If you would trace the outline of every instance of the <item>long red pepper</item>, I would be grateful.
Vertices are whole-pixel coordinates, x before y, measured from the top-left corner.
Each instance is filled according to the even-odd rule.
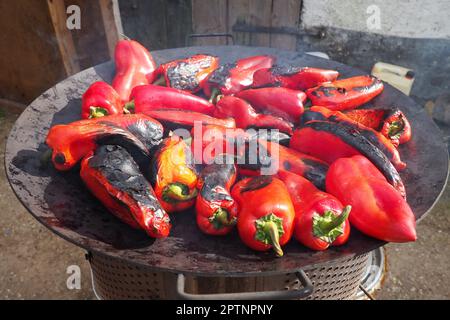
[[[131,102],[126,105],[125,108],[136,113],[146,113],[146,111],[160,109],[177,109],[198,112],[210,115],[214,112],[214,105],[206,100],[202,98],[184,91],[167,87],[152,85],[151,84],[135,87],[132,91],[130,97]]]
[[[110,212],[126,223],[133,227],[145,230],[150,237],[158,238],[167,237],[171,228],[169,216],[162,208],[158,201],[152,188],[147,180],[141,173],[136,163],[126,150],[118,146],[107,145],[99,147],[93,154],[86,156],[82,162],[80,175],[85,184],[88,188],[105,206]]]
[[[219,93],[226,95],[234,94],[250,87],[253,82],[253,74],[258,70],[262,68],[269,68],[273,65],[275,58],[271,56],[262,55],[260,56],[253,56],[237,60],[236,62],[223,65],[213,72],[204,86],[204,90],[205,94],[215,101],[215,96]]]
[[[194,93],[199,91],[203,88],[205,83],[212,72],[218,68],[219,64],[219,58],[214,56],[201,54],[197,54],[188,58],[175,60],[165,63],[159,66],[156,72],[157,76],[162,77],[166,86]]]
[[[282,256],[283,252],[281,247],[289,241],[293,232],[293,225],[295,214],[293,205],[286,187],[282,181],[272,176],[259,176],[241,180],[233,187],[231,195],[238,202],[238,221],[237,226],[240,238],[246,245],[255,250],[260,251],[266,251],[272,248],[278,256]]]
[[[128,103],[132,89],[137,86],[147,84],[153,82],[155,75],[156,64],[148,50],[135,40],[122,40],[117,43],[115,50],[115,55],[116,73],[112,85],[120,96],[123,104]]]
[[[120,97],[113,87],[103,81],[99,81],[92,84],[82,96],[82,100],[81,119],[88,119],[102,117],[108,115],[114,115],[123,113],[122,102]]]
[[[76,123],[65,125],[56,125],[51,128],[46,139],[46,144],[52,149],[52,161],[56,169],[63,171],[69,170],[85,156],[101,145],[113,144],[122,146],[128,150],[139,165],[144,165],[149,158],[149,151],[146,145],[128,130],[123,129],[118,126],[105,123],[100,123],[90,120],[81,120],[82,125]]]
[[[350,221],[352,225],[362,232],[368,235],[384,241],[400,242],[415,241],[417,237],[415,227],[415,218],[411,209],[401,194],[388,183],[385,178],[369,160],[362,156],[355,156],[350,158],[345,158],[339,159],[330,166],[326,180],[326,187],[327,191],[335,196],[344,203],[348,204],[352,206],[352,212],[350,215]]]
[[[245,129],[250,127],[257,128],[264,128],[277,129],[288,134],[292,134],[292,124],[280,118],[275,116],[257,113],[253,107],[245,101],[237,97],[231,96],[225,96],[218,101],[213,115],[218,118],[227,118],[231,117],[235,119],[237,127]]]
[[[209,125],[222,127],[227,128],[236,128],[235,121],[233,118],[219,119],[202,113],[185,110],[171,109],[152,109],[142,112],[145,114],[160,121],[164,126],[165,129],[171,130],[175,130],[181,128],[188,129],[192,129],[196,124],[200,126],[204,126]]]
[[[301,128],[295,131],[290,142],[290,147],[296,150],[320,159],[330,164],[340,158],[349,157],[356,155],[365,155],[381,171],[389,182],[403,195],[405,195],[404,185],[400,176],[395,168],[385,154],[362,135],[355,128],[344,123],[340,123],[325,121],[312,121],[307,123]]]
[[[347,220],[351,210],[351,206],[344,207],[338,199],[327,193],[320,191],[310,182],[304,178],[293,173],[282,171],[277,175],[285,184],[290,195],[293,203],[296,215],[294,223],[294,237],[301,243],[313,250],[325,250],[330,246],[335,246],[344,244],[348,240],[350,233],[350,224]]]
[[[383,82],[372,76],[359,76],[350,78],[338,80],[328,83],[324,83],[314,88],[309,89],[305,92],[313,105],[322,106],[326,107],[332,110],[346,110],[356,108],[368,102],[378,95],[383,91]]]
[[[359,123],[381,132],[386,138],[390,139],[395,146],[406,143],[411,139],[412,133],[410,124],[403,112],[398,109],[358,109],[356,110],[350,110],[344,113],[348,117]]]
[[[275,173],[287,171],[304,177],[310,181],[318,188],[325,190],[325,178],[327,173],[328,167],[327,163],[318,159],[278,144],[275,142],[266,141],[259,139],[258,143],[262,145],[268,152],[271,158],[274,163],[272,164],[275,168]],[[250,170],[243,167],[238,169],[241,174],[250,176],[262,174],[259,168],[256,170]]]
[[[169,213],[181,211],[189,208],[193,206],[198,193],[197,186],[198,178],[196,169],[192,161],[191,152],[184,140],[177,136],[173,136],[165,139],[159,146],[153,157],[151,164],[151,168],[153,173],[152,178],[152,184],[159,201],[164,209]]]
[[[253,74],[253,83],[252,87],[254,88],[270,86],[276,86],[300,90],[305,90],[319,85],[325,82],[335,81],[339,75],[338,71],[315,68],[292,66],[291,65],[283,66],[276,65],[271,68],[260,69]]]
[[[306,100],[306,96],[304,92],[287,88],[275,87],[267,87],[269,88],[252,89],[241,91],[236,96],[250,103],[253,107],[259,111],[281,117],[286,120],[293,123],[298,123],[304,110],[303,104]]]
[[[214,235],[224,235],[229,233],[233,228],[237,221],[237,207],[236,203],[230,194],[230,190],[236,179],[236,168],[234,164],[220,163],[213,163],[205,167],[201,172],[198,185],[199,193],[196,200],[196,220],[199,227],[204,233]]]
[[[399,152],[391,141],[379,132],[362,124],[359,123],[348,117],[343,113],[339,111],[333,111],[324,107],[317,106],[313,106],[304,113],[302,117],[302,123],[306,123],[310,121],[319,120],[324,120],[333,122],[342,123],[354,128],[358,132],[384,153],[394,165],[397,170],[403,170],[407,165],[401,160]]]

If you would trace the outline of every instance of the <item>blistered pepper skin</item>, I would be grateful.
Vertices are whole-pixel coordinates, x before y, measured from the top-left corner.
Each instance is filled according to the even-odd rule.
[[[154,238],[162,238],[168,236],[171,228],[170,220],[167,214],[160,205],[152,188],[149,183],[140,172],[139,168],[129,153],[124,149],[118,146],[108,145],[101,146],[94,152],[84,158],[81,165],[80,176],[87,187],[93,194],[110,212],[127,224],[135,228],[142,229],[150,236]]]
[[[382,92],[384,87],[383,83],[378,79],[372,76],[358,76],[350,78],[338,80],[328,83],[324,83],[319,86],[307,90],[306,93],[313,105],[326,107],[332,110],[340,111],[345,110],[354,109],[370,101]]]

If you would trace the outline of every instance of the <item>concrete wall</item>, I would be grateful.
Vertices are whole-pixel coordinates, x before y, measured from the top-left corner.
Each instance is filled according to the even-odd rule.
[[[305,26],[325,26],[357,31],[370,32],[386,35],[403,37],[422,38],[446,38],[450,39],[450,0],[403,0],[399,1],[365,0],[303,0],[303,5],[302,24]],[[379,12],[380,28],[376,28],[375,24],[374,17]]]
[[[307,29],[313,27],[325,27],[326,37],[322,39],[306,36],[300,37],[296,47],[298,51],[324,51],[333,59],[364,70],[370,72],[373,64],[379,61],[400,65],[415,70],[416,78],[411,94],[418,102],[424,104],[429,101],[434,101],[440,96],[450,91],[450,0],[424,1],[413,0],[393,1],[363,0],[354,1],[334,0],[303,0],[303,6],[301,14],[301,28]]]

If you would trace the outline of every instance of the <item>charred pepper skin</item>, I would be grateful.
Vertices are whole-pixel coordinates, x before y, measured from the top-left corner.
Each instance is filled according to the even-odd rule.
[[[258,140],[258,142],[262,147],[268,151],[273,163],[272,165],[276,167],[274,174],[278,174],[281,172],[291,172],[295,174],[306,178],[318,188],[325,191],[325,179],[328,169],[328,163],[313,157],[283,146],[276,143],[262,140]],[[239,172],[243,175],[250,176],[262,174],[259,168],[256,170],[250,170],[247,168],[242,167]]]
[[[122,114],[120,115],[106,116],[101,118],[90,120],[96,122],[96,123],[119,127],[128,131],[138,138],[147,148],[150,152],[163,141],[164,129],[160,122],[150,117],[143,114]],[[78,121],[71,124],[78,125],[84,125],[83,121]]]
[[[237,227],[240,238],[247,246],[254,250],[261,251],[266,251],[273,249],[278,256],[282,256],[283,252],[281,247],[289,241],[293,232],[293,224],[295,216],[294,208],[289,194],[283,182],[272,176],[259,176],[241,180],[233,187],[231,195],[238,202],[238,220]]]
[[[331,246],[337,246],[346,243],[350,234],[350,224],[347,219],[350,213],[351,207],[344,207],[340,201],[330,194],[320,191],[310,182],[304,178],[293,173],[282,171],[277,175],[280,180],[284,182],[291,197],[295,209],[294,234],[295,238],[301,243],[311,249],[320,251],[328,249]]]
[[[155,75],[156,65],[149,51],[139,43],[133,40],[120,40],[115,47],[115,56],[116,74],[113,80],[112,85],[119,95],[123,104],[128,102],[133,88],[140,85],[145,85],[153,82]]]
[[[202,232],[212,235],[224,235],[229,233],[234,227],[237,221],[237,206],[230,194],[230,190],[236,179],[236,168],[234,164],[222,164],[214,163],[205,167],[201,172],[199,179],[198,189],[200,190],[196,200],[196,218],[197,224]]]
[[[269,88],[250,89],[239,92],[236,96],[250,103],[256,110],[276,116],[280,117],[283,119],[292,123],[298,123],[300,118],[304,111],[303,103],[305,102],[306,96],[304,92],[297,90],[279,87],[267,87]]]
[[[185,59],[179,59],[160,65],[156,72],[158,76],[164,78],[166,86],[177,89],[195,93],[201,90],[208,78],[219,66],[219,58],[215,56],[199,54]]]
[[[292,135],[293,130],[292,129],[293,125],[279,117],[277,117],[270,115],[257,113],[251,105],[245,101],[237,97],[231,96],[224,96],[216,103],[216,107],[213,115],[218,118],[234,118],[238,128],[246,129],[249,128],[259,128],[276,129],[287,134]]]
[[[358,76],[352,78],[337,80],[330,83],[324,83],[319,86],[307,90],[306,93],[313,105],[326,107],[329,109],[339,111],[357,108],[358,107],[368,102],[381,93],[384,87],[382,82],[378,79],[372,76]]]
[[[343,124],[349,127],[353,128],[357,131],[385,154],[393,164],[397,170],[403,170],[407,165],[401,160],[399,152],[391,141],[379,132],[355,121],[348,117],[343,113],[339,111],[333,111],[323,107],[317,106],[313,106],[303,114],[301,122],[304,123],[311,121],[317,120],[334,122]]]
[[[417,237],[415,227],[415,217],[411,209],[404,198],[391,185],[373,164],[365,157],[359,155],[349,158],[345,158],[339,159],[331,165],[326,180],[326,185],[327,191],[335,196],[341,201],[352,206],[352,211],[350,215],[350,221],[353,227],[370,236],[384,241],[397,242],[402,242],[415,241]]]
[[[218,91],[224,95],[230,95],[235,94],[251,86],[253,82],[253,76],[256,71],[262,68],[270,68],[275,61],[275,58],[271,56],[263,56],[254,56],[241,59],[233,63],[226,64],[221,66],[213,72],[204,86],[204,93],[214,101],[216,93],[212,91]]]
[[[156,195],[162,206],[168,213],[171,213],[185,210],[193,206],[198,192],[197,187],[198,179],[198,175],[195,165],[194,167],[190,149],[180,137],[174,135],[171,137],[167,138],[159,145],[151,163],[151,169],[152,175],[151,182]]]
[[[85,156],[101,145],[118,145],[124,147],[130,153],[141,168],[144,169],[148,164],[150,157],[149,152],[145,144],[130,132],[115,125],[98,123],[94,120],[83,120],[67,125],[56,125],[51,128],[46,139],[46,143],[52,150],[52,161],[56,169],[62,171],[66,171],[72,168]]]
[[[271,68],[260,69],[254,73],[253,80],[253,88],[267,87],[270,86],[282,87],[304,91],[304,90],[315,87],[325,82],[330,82],[336,80],[339,75],[338,71],[315,68],[303,67],[287,65],[287,66],[276,65]]]
[[[191,111],[212,115],[215,108],[213,104],[202,98],[185,91],[172,88],[148,84],[150,85],[146,85],[135,87],[132,91],[130,97],[131,102],[124,107],[131,112],[136,113],[145,113],[152,110],[163,109],[175,109]]]
[[[406,196],[404,185],[398,172],[384,153],[375,146],[355,129],[344,124],[324,121],[313,121],[306,124],[300,129],[296,130],[291,138],[290,147],[296,150],[318,158],[330,164],[340,158],[349,157],[357,155],[364,155],[381,171],[386,178],[388,182],[394,186],[402,196]]]
[[[99,201],[113,214],[127,224],[135,228],[143,229],[148,235],[154,238],[162,238],[168,236],[171,228],[170,220],[167,214],[160,205],[152,188],[146,179],[140,172],[138,167],[129,153],[124,149],[118,146],[108,145],[98,147],[94,154],[89,155],[83,159],[81,167],[80,175],[86,186]]]
[[[99,81],[92,84],[82,96],[82,100],[81,119],[89,119],[101,117],[108,115],[115,115],[123,113],[122,102],[120,97],[113,87],[106,83],[101,81]]]

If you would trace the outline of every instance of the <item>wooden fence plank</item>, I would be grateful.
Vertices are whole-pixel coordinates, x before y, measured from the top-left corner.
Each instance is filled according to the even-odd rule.
[[[272,23],[272,27],[291,27],[298,28],[300,15],[301,0],[273,0]],[[274,47],[287,50],[295,50],[297,42],[297,37],[293,35],[271,34],[271,47]]]
[[[227,22],[227,0],[192,0],[192,17],[193,33],[226,33],[228,29]],[[206,38],[198,38],[192,41],[193,45],[222,45],[227,44],[227,39],[224,37],[210,37]]]
[[[250,24],[254,26],[260,26],[269,27],[271,26],[272,12],[272,0],[250,0]],[[251,39],[250,44],[253,46],[265,46],[270,47],[270,34],[262,33],[252,33],[250,36]]]
[[[66,24],[67,15],[64,0],[47,0],[47,3],[55,33],[56,38],[65,69],[67,75],[71,75],[80,71],[80,67],[78,62],[77,57],[76,51],[71,32],[67,27]]]
[[[228,0],[228,32],[233,34],[233,37],[236,45],[250,45],[250,33],[246,32],[233,32],[232,29],[235,24],[242,23],[249,24],[250,8],[250,0]]]
[[[100,9],[104,26],[109,53],[111,58],[113,58],[116,44],[118,42],[123,31],[122,24],[121,26],[120,12],[118,12],[118,4],[117,0],[99,0]]]

